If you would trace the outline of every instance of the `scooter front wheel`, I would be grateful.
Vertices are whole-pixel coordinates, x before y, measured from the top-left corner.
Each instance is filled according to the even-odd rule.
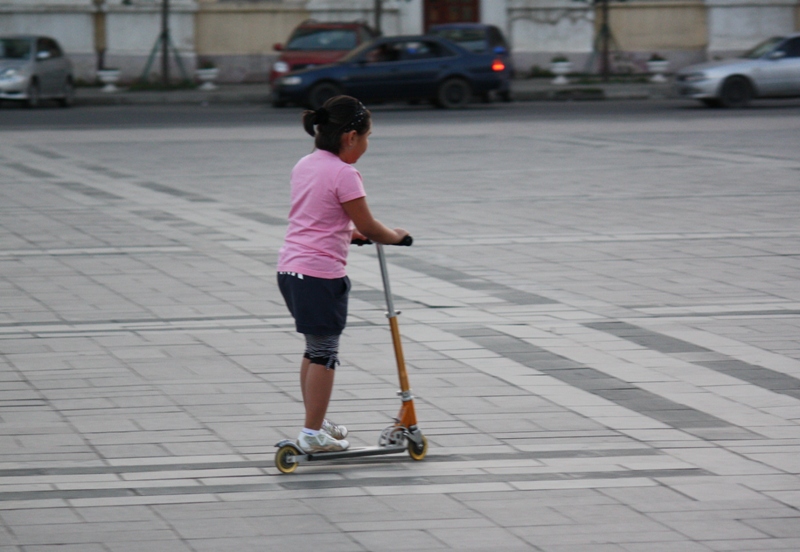
[[[411,458],[416,461],[419,461],[425,458],[428,448],[428,442],[424,434],[421,438],[421,444],[416,444],[413,440],[409,439],[408,442],[408,451]]]
[[[281,473],[288,474],[293,472],[297,469],[298,463],[297,461],[290,461],[288,457],[296,456],[300,454],[300,453],[296,447],[292,445],[284,445],[277,450],[275,457],[275,464],[277,468]]]

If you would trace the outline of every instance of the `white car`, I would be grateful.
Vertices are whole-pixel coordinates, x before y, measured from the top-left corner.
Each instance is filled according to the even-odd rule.
[[[678,94],[683,97],[696,99],[711,107],[745,107],[755,98],[800,97],[800,33],[786,36],[769,38],[739,58],[712,62],[689,66],[680,70],[676,76],[676,85]]]
[[[36,107],[43,99],[55,99],[64,107],[70,106],[74,98],[74,85],[72,65],[55,39],[43,36],[18,35],[14,36],[0,36],[0,100],[10,100],[21,101],[30,107]]]

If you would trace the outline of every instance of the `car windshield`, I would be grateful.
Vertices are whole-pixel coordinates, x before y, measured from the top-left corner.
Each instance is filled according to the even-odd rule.
[[[485,32],[479,29],[467,29],[450,28],[446,29],[441,29],[433,30],[431,34],[441,37],[456,43],[460,46],[474,53],[482,53],[488,51],[488,43]]]
[[[364,51],[370,49],[372,46],[374,41],[370,41],[362,44],[345,55],[340,61],[345,62],[349,62],[355,60],[363,55]]]
[[[30,57],[31,53],[31,41],[24,39],[20,39],[0,38],[0,59],[26,59]]]
[[[286,47],[286,50],[302,51],[321,50],[352,50],[357,44],[357,34],[355,30],[348,29],[301,28],[294,33]]]
[[[761,43],[740,57],[751,59],[756,59],[760,58],[774,50],[779,44],[783,42],[784,37],[773,37]]]

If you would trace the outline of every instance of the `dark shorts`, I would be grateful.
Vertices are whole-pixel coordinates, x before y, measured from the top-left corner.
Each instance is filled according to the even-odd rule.
[[[297,332],[305,334],[322,336],[331,335],[340,335],[345,328],[348,308],[348,297],[351,286],[349,278],[325,279],[287,272],[279,272],[277,276],[279,287],[287,306],[295,321]]]

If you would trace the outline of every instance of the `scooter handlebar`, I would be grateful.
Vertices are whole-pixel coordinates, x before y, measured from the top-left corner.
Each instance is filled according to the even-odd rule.
[[[413,243],[413,239],[410,235],[406,235],[400,242],[393,244],[388,245],[405,246],[411,246]],[[356,239],[352,239],[350,244],[357,245],[368,245],[373,244],[373,241],[369,240]]]

